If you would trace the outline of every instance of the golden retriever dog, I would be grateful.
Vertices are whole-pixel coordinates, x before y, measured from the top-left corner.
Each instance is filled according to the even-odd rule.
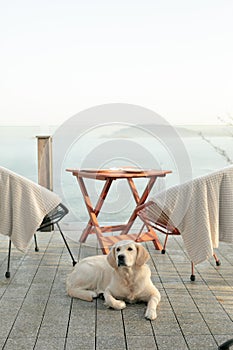
[[[149,260],[149,255],[147,251],[141,244],[128,240],[122,240],[115,244],[108,255],[100,255],[85,258],[76,264],[72,272],[68,275],[66,285],[68,295],[82,300],[91,301],[103,292],[106,306],[120,311],[126,307],[126,301],[131,303],[139,301],[147,302],[145,317],[150,320],[154,320],[157,316],[156,308],[161,298],[160,293],[151,281],[151,272],[149,266],[145,263]]]

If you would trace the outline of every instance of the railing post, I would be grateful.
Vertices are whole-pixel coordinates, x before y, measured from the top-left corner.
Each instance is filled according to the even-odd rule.
[[[52,165],[52,137],[50,136],[37,136],[38,152],[38,182],[40,185],[45,187],[50,190],[53,190],[53,186]]]
[[[37,140],[38,160],[38,183],[42,186],[43,186],[52,191],[53,189],[53,182],[52,161],[52,137],[50,136],[37,136]],[[53,230],[53,225],[50,226],[42,230],[43,231],[49,232]]]

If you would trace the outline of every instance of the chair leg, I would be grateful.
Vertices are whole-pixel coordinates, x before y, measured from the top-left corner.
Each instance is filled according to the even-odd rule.
[[[191,262],[191,274],[190,279],[191,281],[195,281],[195,270],[194,272],[195,269],[194,264],[195,263]]]
[[[215,260],[216,264],[216,266],[220,266],[221,264],[221,262],[215,253],[214,252],[213,256]]]
[[[72,253],[67,242],[61,229],[58,223],[56,223],[57,226],[59,230],[65,244],[70,255],[72,260],[73,266],[75,266],[77,262],[74,258]]]
[[[39,251],[39,247],[38,247],[36,234],[34,234],[35,250],[37,253]]]
[[[233,339],[231,339],[225,342],[217,348],[220,350],[229,350],[229,348],[232,344],[233,346]]]
[[[165,254],[166,250],[166,246],[168,238],[168,234],[167,233],[165,239],[164,243],[163,248],[161,252],[163,254]]]
[[[195,270],[194,264],[195,263],[191,262],[191,274],[190,279],[191,281],[195,281],[195,273],[194,269]],[[213,256],[216,262],[216,265],[219,266],[221,265],[221,261],[220,261],[215,253],[214,252]]]
[[[8,254],[7,266],[7,270],[5,274],[6,279],[7,278],[10,278],[10,265],[11,249],[11,240],[9,239]]]

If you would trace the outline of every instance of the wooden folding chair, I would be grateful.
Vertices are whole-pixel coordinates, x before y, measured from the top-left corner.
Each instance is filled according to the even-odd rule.
[[[55,224],[57,227],[60,233],[68,251],[72,260],[73,266],[77,263],[73,255],[65,237],[60,227],[59,222],[64,216],[68,214],[68,210],[65,206],[64,204],[60,203],[56,208],[51,211],[44,217],[43,221],[37,231],[42,231],[46,228],[51,226]],[[7,270],[5,274],[5,278],[10,278],[10,268],[11,248],[11,240],[9,239],[8,253],[7,266]],[[35,251],[39,251],[38,245],[37,242],[36,233],[34,236],[35,247]]]
[[[161,253],[165,255],[168,237],[171,235],[181,235],[181,233],[168,216],[154,201],[149,201],[142,205],[137,207],[137,214],[143,222],[145,224],[142,226],[148,225],[152,226],[152,227],[165,235],[165,239]],[[195,263],[191,262],[191,273],[190,280],[195,282],[195,269],[194,264]],[[217,266],[222,265],[216,254],[213,254]]]

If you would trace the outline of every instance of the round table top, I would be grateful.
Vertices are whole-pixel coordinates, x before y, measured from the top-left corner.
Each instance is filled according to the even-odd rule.
[[[86,169],[66,169],[66,171],[71,172],[74,176],[78,177],[96,179],[101,180],[105,180],[109,178],[115,179],[126,178],[134,178],[149,177],[147,178],[156,177],[163,177],[172,172],[169,170],[147,169],[143,169],[131,167],[121,167],[123,168],[95,169],[90,168]]]

